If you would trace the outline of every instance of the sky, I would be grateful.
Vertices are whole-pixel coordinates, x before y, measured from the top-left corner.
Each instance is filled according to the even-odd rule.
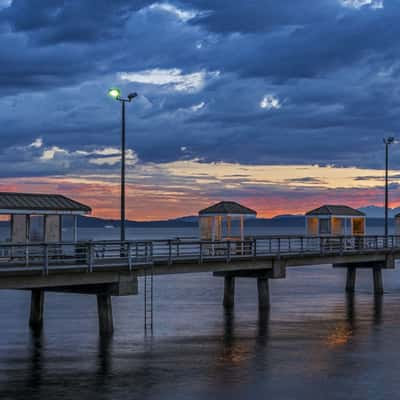
[[[138,220],[155,220],[195,214],[199,210],[219,200],[235,200],[258,211],[259,216],[268,217],[280,214],[299,214],[323,204],[345,204],[356,207],[383,204],[384,148],[383,137],[396,135],[400,127],[400,45],[400,0],[189,0],[181,1],[113,0],[0,0],[0,117],[2,144],[0,151],[0,191],[61,193],[92,206],[94,216],[118,218],[119,214],[120,104],[106,95],[109,88],[118,86],[124,95],[135,91],[140,95],[127,105],[127,218]],[[391,182],[391,206],[400,206],[400,144],[390,148]]]

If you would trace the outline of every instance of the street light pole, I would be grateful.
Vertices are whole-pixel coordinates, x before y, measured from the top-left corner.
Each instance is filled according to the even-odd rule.
[[[121,116],[122,118],[121,125],[121,181],[120,188],[121,186],[120,199],[120,240],[125,242],[125,182],[125,146],[126,142],[125,127],[125,101],[121,101],[122,110],[121,111]]]
[[[125,241],[126,237],[125,232],[126,211],[125,198],[125,178],[126,174],[125,170],[126,158],[126,130],[125,107],[125,103],[131,102],[136,96],[137,98],[137,93],[131,93],[125,98],[121,97],[120,90],[114,88],[109,90],[109,95],[115,99],[121,102],[121,165],[120,188],[120,241]]]
[[[384,138],[383,141],[385,145],[385,211],[384,232],[385,238],[389,237],[388,236],[388,215],[389,201],[388,184],[389,162],[389,145],[393,144],[395,142],[395,138],[393,137],[387,137],[389,138]]]

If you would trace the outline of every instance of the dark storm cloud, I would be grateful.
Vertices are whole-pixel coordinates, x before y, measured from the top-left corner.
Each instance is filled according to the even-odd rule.
[[[397,88],[400,50],[396,40],[400,33],[400,4],[388,0],[379,8],[368,5],[358,8],[346,7],[338,0],[261,1],[251,0],[220,1],[196,0],[162,2],[142,1],[14,0],[11,5],[0,10],[0,94],[0,120],[2,124],[2,143],[5,149],[26,146],[40,135],[48,146],[59,146],[71,152],[119,145],[119,107],[104,95],[109,86],[118,85],[124,92],[136,90],[142,95],[128,108],[128,145],[137,151],[141,160],[157,162],[193,158],[209,161],[225,161],[252,164],[331,164],[378,168],[382,166],[382,136],[395,133],[399,127],[400,96]],[[393,166],[400,166],[399,150],[393,147]],[[120,80],[120,73],[138,73],[132,80]],[[50,163],[44,163],[40,174],[51,173]],[[72,169],[83,167],[75,161],[68,164]],[[144,79],[143,70],[153,71]],[[62,172],[62,162],[56,169]]]
[[[180,4],[190,4],[194,7],[206,12],[192,22],[206,25],[211,30],[218,33],[243,32],[261,32],[270,31],[278,27],[285,26],[296,26],[318,22],[322,19],[332,19],[332,12],[337,10],[335,2],[328,0],[298,0],[294,3],[292,0],[282,0],[278,2],[273,0],[266,0],[262,1],[254,0],[237,0],[233,6],[232,1],[226,0],[212,1],[214,0],[188,0]]]
[[[66,42],[91,42],[101,40],[105,40],[111,36],[119,36],[123,34],[124,25],[130,14],[151,3],[147,0],[137,0],[133,1],[125,0],[91,0],[85,1],[63,0],[14,0],[9,8],[4,9],[0,16],[0,20],[8,23],[14,32],[29,32],[30,38],[45,44],[50,44]]]
[[[383,9],[365,9],[348,11],[339,5],[339,1],[331,0],[320,7],[311,1],[306,8],[302,2],[294,6],[292,2],[287,2],[293,11],[292,20],[285,22],[292,25],[291,29],[282,29],[283,25],[279,25],[271,32],[260,33],[244,29],[240,26],[241,19],[232,19],[233,23],[240,24],[236,28],[241,33],[228,36],[221,46],[230,49],[229,54],[219,52],[221,57],[216,57],[216,62],[224,61],[224,68],[238,72],[243,76],[254,77],[264,77],[277,81],[298,78],[315,78],[362,61],[379,65],[391,65],[398,57],[398,47],[394,39],[400,32],[400,28],[397,22],[400,6],[396,3],[392,2]],[[296,11],[301,9],[305,16],[312,14],[311,22],[304,24],[303,17],[297,16]],[[222,27],[222,20],[229,18],[218,9],[214,15],[218,15]],[[245,9],[247,2],[238,1],[239,5],[230,8],[236,10],[242,4]],[[270,10],[260,2],[259,6],[260,10]],[[254,18],[262,17],[262,14]]]

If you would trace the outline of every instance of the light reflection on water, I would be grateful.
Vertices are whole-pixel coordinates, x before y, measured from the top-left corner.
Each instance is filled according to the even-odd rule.
[[[397,271],[385,272],[385,297],[374,297],[372,290],[372,277],[368,271],[362,271],[357,278],[357,294],[349,297],[344,294],[344,272],[327,266],[289,270],[287,279],[271,282],[272,306],[270,313],[258,313],[255,281],[251,279],[238,279],[235,311],[226,314],[221,306],[223,281],[206,274],[157,277],[155,281],[155,337],[146,339],[143,334],[143,298],[138,296],[113,299],[116,332],[112,338],[98,338],[95,299],[89,296],[48,293],[45,305],[45,326],[42,335],[33,336],[27,326],[30,293],[9,291],[0,292],[1,333],[0,338],[0,399],[76,399],[92,397],[98,399],[165,399],[248,398],[301,399],[379,399],[396,398],[400,388],[400,380],[398,376],[400,341],[400,277]]]

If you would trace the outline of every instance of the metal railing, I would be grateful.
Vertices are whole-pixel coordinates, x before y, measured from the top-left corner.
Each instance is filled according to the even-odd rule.
[[[0,270],[13,268],[22,269],[29,268],[42,270],[44,274],[48,274],[49,270],[75,267],[85,269],[89,272],[107,267],[124,267],[130,270],[155,263],[169,265],[188,262],[193,263],[218,262],[230,263],[236,260],[251,259],[262,257],[300,256],[311,255],[321,256],[355,254],[363,252],[386,251],[400,251],[400,236],[346,236],[328,237],[296,236],[259,236],[247,238],[243,241],[237,240],[213,242],[188,239],[130,241],[92,241],[61,243],[32,243],[26,244],[0,243]]]
[[[130,271],[137,265],[147,265],[152,263],[152,241],[146,241],[125,242],[113,241],[85,241],[87,242],[37,243],[18,244],[14,243],[0,243],[0,270],[8,268],[17,269],[23,268],[42,269],[46,275],[51,268],[85,268],[88,272],[92,272],[95,268],[99,268],[111,266],[127,266]]]

